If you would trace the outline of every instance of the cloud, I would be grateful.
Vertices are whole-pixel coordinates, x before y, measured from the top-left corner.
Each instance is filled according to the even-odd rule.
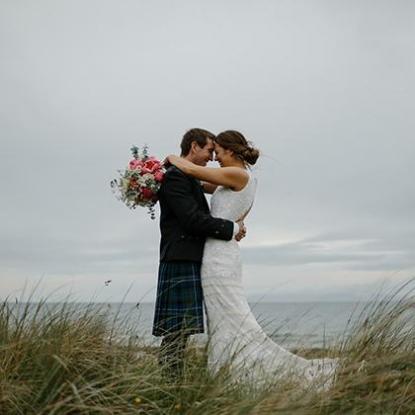
[[[0,263],[19,269],[35,272],[64,273],[96,273],[102,270],[115,270],[122,272],[138,268],[143,271],[154,265],[153,257],[157,257],[157,244],[149,245],[142,241],[129,239],[105,241],[97,241],[92,238],[69,240],[50,238],[38,238],[25,239],[9,237],[0,241],[2,248],[0,255]]]
[[[415,267],[415,233],[383,236],[383,238],[375,237],[371,239],[358,239],[358,233],[336,233],[323,234],[290,243],[283,243],[276,245],[268,245],[244,248],[244,256],[246,263],[278,266],[290,266],[299,267],[310,264],[318,264],[330,266],[330,264],[341,264],[344,270],[372,270],[379,271],[400,270]]]

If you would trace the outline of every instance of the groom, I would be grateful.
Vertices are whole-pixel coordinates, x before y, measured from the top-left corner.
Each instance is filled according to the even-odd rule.
[[[205,241],[207,237],[229,241],[234,238],[240,241],[245,235],[246,230],[243,224],[211,216],[201,183],[196,179],[186,175],[173,165],[166,170],[165,178],[159,192],[161,241],[160,246],[160,259],[156,302],[153,329],[153,336],[163,336],[160,348],[159,362],[167,374],[174,378],[182,375],[184,353],[189,335],[204,332],[203,315],[203,296],[200,271]],[[195,128],[186,132],[181,143],[181,157],[201,166],[205,166],[208,162],[213,160],[214,140],[215,136],[207,130]]]

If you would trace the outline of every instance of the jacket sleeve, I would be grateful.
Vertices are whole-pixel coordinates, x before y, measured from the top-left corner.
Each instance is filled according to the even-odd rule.
[[[202,211],[193,193],[192,185],[189,179],[179,169],[170,169],[166,175],[162,188],[162,192],[165,202],[174,213],[183,229],[189,234],[225,240],[231,240],[233,237],[233,229],[234,225],[232,221],[213,217],[209,214]]]

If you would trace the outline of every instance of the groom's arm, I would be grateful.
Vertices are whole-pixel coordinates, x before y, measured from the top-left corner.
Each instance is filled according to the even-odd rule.
[[[184,230],[190,234],[225,240],[231,240],[238,231],[238,226],[231,221],[219,218],[215,218],[201,210],[193,193],[192,185],[188,178],[181,172],[176,170],[170,170],[166,175],[161,191],[164,198],[169,207],[174,213]]]
[[[214,184],[207,182],[202,182],[202,188],[203,186],[204,193],[211,194],[213,194],[216,189],[218,186]]]

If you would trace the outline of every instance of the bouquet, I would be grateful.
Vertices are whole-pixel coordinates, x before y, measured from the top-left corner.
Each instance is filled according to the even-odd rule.
[[[152,219],[155,219],[155,212],[154,207],[158,200],[157,193],[160,188],[165,173],[165,169],[162,163],[153,156],[148,156],[148,147],[146,144],[140,153],[138,146],[134,146],[130,149],[134,157],[129,163],[127,169],[123,170],[118,170],[120,177],[112,180],[110,184],[114,194],[120,200],[130,209],[134,209],[138,206],[147,207]]]

